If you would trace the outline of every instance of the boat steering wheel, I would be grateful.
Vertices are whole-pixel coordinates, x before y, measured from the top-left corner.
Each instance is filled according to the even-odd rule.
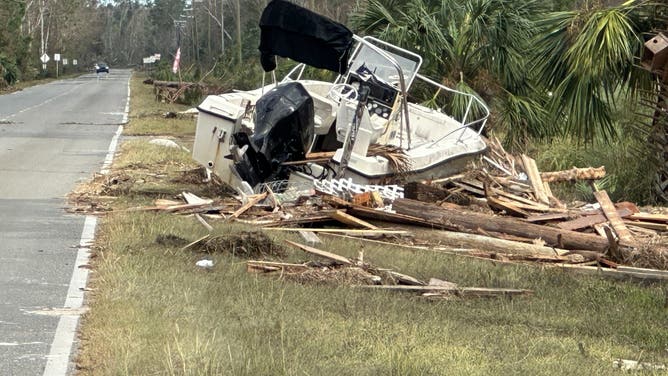
[[[358,93],[357,89],[353,86],[349,84],[345,83],[340,83],[332,86],[328,93],[328,97],[330,97],[338,102],[345,98],[349,100],[356,100],[358,97]]]

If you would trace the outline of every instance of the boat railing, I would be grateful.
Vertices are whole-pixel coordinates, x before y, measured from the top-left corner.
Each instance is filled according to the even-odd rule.
[[[489,109],[485,103],[480,98],[475,95],[450,88],[418,73],[415,77],[431,85],[435,86],[438,90],[448,92],[457,95],[467,97],[467,106],[464,114],[460,120],[457,119],[462,125],[454,130],[434,141],[432,143],[429,147],[433,147],[446,138],[461,129],[461,132],[457,139],[459,143],[467,128],[477,127],[477,133],[481,134],[485,126],[490,114]],[[472,108],[475,103],[483,111],[483,115],[481,117],[474,119],[469,119]]]
[[[306,64],[303,63],[299,63],[288,72],[282,79],[280,83],[283,83],[291,81],[296,81],[301,80],[301,78],[303,74],[306,67]],[[295,78],[291,77],[298,72],[297,77]]]

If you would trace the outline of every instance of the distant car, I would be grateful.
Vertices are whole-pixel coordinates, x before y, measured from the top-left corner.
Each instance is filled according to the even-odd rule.
[[[109,66],[105,63],[96,63],[95,66],[96,73],[103,73],[101,72],[109,73]]]

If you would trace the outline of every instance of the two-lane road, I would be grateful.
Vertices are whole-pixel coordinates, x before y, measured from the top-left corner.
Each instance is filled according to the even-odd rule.
[[[64,213],[65,196],[79,182],[101,169],[108,155],[112,139],[126,118],[130,70],[112,70],[111,75],[98,77],[93,74],[32,87],[16,93],[0,96],[0,375],[37,375],[59,373],[66,367],[72,331],[78,319],[79,310],[68,310],[67,304],[80,299],[79,287],[69,288],[76,270],[77,255],[81,256],[80,240],[91,235],[94,221]]]

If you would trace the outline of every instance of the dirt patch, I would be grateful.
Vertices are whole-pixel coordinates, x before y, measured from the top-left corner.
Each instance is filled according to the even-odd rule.
[[[251,259],[273,257],[284,257],[287,253],[284,247],[276,243],[262,232],[252,231],[248,231],[239,233],[212,237],[203,243],[201,249],[206,252],[211,253],[229,253],[238,257]]]

